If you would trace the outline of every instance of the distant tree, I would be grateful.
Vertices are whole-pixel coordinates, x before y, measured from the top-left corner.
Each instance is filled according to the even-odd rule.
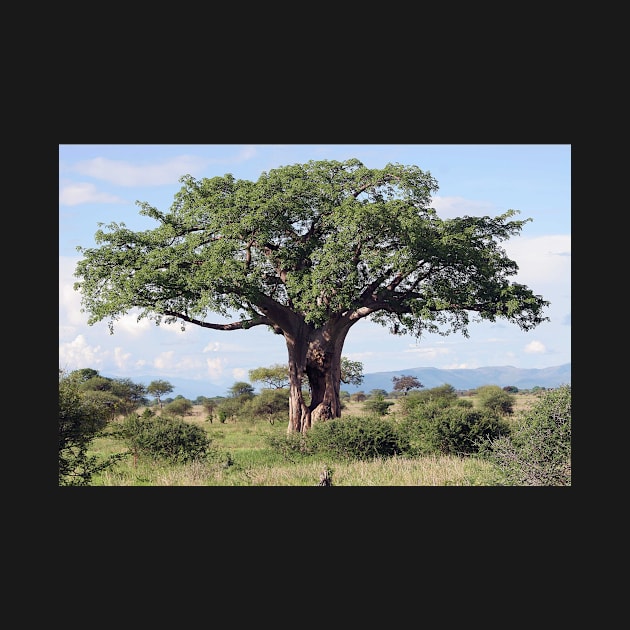
[[[375,388],[370,391],[369,395],[370,399],[378,396],[382,396],[384,398],[388,397],[388,393],[385,389]]]
[[[350,397],[352,401],[361,402],[365,401],[367,399],[367,395],[362,391],[360,391],[353,393]]]
[[[89,378],[83,379],[80,382],[80,387],[82,391],[112,391],[113,385],[113,379],[105,377],[98,375],[96,375]]]
[[[472,315],[475,321],[504,319],[527,331],[548,320],[542,313],[549,303],[521,283],[509,281],[520,269],[500,244],[518,234],[527,221],[511,220],[518,211],[510,209],[498,216],[440,217],[430,203],[439,186],[431,174],[414,165],[387,164],[382,168],[369,168],[353,157],[344,161],[325,160],[285,166],[262,173],[256,182],[234,178],[231,174],[198,180],[189,175],[181,176],[182,187],[167,212],[140,201],[141,214],[157,222],[157,228],[134,232],[121,223],[111,223],[95,232],[96,248],[76,248],[83,257],[74,269],[83,310],[89,312],[88,325],[107,319],[111,333],[118,318],[138,308],[139,318],[224,331],[247,330],[260,325],[284,338],[288,354],[290,385],[289,431],[307,431],[315,422],[340,417],[341,356],[347,335],[355,324],[368,318],[398,335],[466,333]],[[311,401],[307,406],[302,395],[305,375],[310,383]],[[234,317],[228,322],[209,322],[210,313]]]
[[[163,411],[167,414],[181,417],[192,414],[193,405],[191,401],[183,397],[177,397],[176,399],[164,406]]]
[[[422,388],[424,387],[422,383],[414,376],[403,375],[400,377],[394,376],[392,379],[394,386],[394,391],[402,391],[405,396],[411,389]]]
[[[340,379],[342,383],[347,384],[360,385],[363,381],[363,364],[358,361],[352,361],[342,355],[341,360],[341,374]]]
[[[254,389],[250,383],[244,382],[236,382],[228,389],[230,397],[235,398],[252,398],[254,395]]]
[[[518,393],[519,390],[518,387],[514,386],[506,386],[502,388],[504,389],[503,390],[509,393]]]
[[[262,367],[249,371],[249,377],[251,382],[264,382],[270,387],[281,389],[287,387],[290,381],[289,376],[289,365],[276,364],[267,368]],[[358,385],[363,381],[363,366],[361,362],[354,362],[343,356],[341,358],[341,374],[340,379],[342,383]],[[308,382],[308,376],[305,374],[305,381]]]
[[[265,417],[272,426],[278,418],[285,415],[288,411],[289,405],[289,392],[287,388],[283,389],[273,388],[271,389],[263,389],[260,394],[251,399],[248,408],[249,412],[258,417]]]
[[[145,398],[146,388],[144,385],[135,383],[129,378],[112,379],[112,393],[118,397],[120,401],[119,406],[119,413],[126,415],[137,409],[141,405],[149,401]]]
[[[261,367],[253,369],[249,371],[249,378],[252,383],[261,382],[265,383],[271,388],[279,389],[286,388],[289,383],[289,369],[287,364],[275,364],[269,367]]]
[[[91,368],[83,368],[81,369],[75,370],[70,374],[79,381],[77,382],[83,382],[88,380],[92,378],[100,376],[99,372]]]
[[[219,404],[219,400],[216,398],[209,398],[203,397],[203,402],[201,403],[203,407],[207,414],[207,418],[212,424],[214,414]]]
[[[146,392],[151,395],[156,397],[161,410],[163,406],[161,398],[166,394],[171,393],[174,389],[173,385],[167,381],[161,380],[154,380],[146,387]]]

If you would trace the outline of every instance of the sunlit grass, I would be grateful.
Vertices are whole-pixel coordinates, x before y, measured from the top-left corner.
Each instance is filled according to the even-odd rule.
[[[194,414],[184,419],[204,428],[211,440],[214,456],[206,460],[183,464],[169,464],[129,454],[112,468],[94,476],[91,484],[95,486],[318,486],[321,474],[326,470],[331,471],[332,486],[488,486],[503,485],[500,471],[489,462],[475,457],[438,456],[377,458],[370,461],[331,461],[322,457],[291,456],[290,460],[270,447],[267,438],[286,435],[287,424],[243,420],[222,422],[211,421],[196,407]],[[90,452],[104,458],[115,453],[128,452],[122,441],[106,435],[94,441]],[[362,403],[350,403],[341,415],[360,415]],[[525,408],[535,397],[521,398],[517,397],[515,412]]]

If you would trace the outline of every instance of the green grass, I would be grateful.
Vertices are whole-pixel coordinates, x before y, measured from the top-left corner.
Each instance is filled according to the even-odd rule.
[[[269,436],[286,436],[287,422],[271,424],[263,420],[251,421],[209,422],[199,406],[185,420],[203,427],[222,457],[217,460],[175,465],[152,461],[143,457],[134,458],[131,453],[113,468],[93,477],[91,485],[98,486],[317,486],[324,470],[331,470],[332,486],[490,486],[501,485],[501,473],[488,462],[472,457],[441,456],[377,458],[371,461],[332,461],[321,456],[292,456],[290,460],[270,447],[266,441]],[[127,451],[123,443],[111,437],[103,437],[93,441],[91,454],[104,456]],[[364,412],[361,403],[349,403],[342,415],[359,415]],[[524,408],[534,398],[520,401],[516,409]]]

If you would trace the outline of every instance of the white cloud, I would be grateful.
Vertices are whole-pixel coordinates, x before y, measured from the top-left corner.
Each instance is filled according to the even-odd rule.
[[[87,203],[128,203],[124,199],[108,193],[98,191],[95,185],[90,183],[76,183],[62,186],[59,193],[59,206],[74,206]]]
[[[82,174],[117,185],[128,187],[160,185],[177,183],[182,174],[187,173],[193,174],[201,171],[207,164],[207,160],[198,156],[192,156],[182,155],[158,164],[140,165],[129,162],[112,160],[105,158],[97,158],[77,163],[73,170]]]
[[[116,347],[114,350],[114,356],[113,358],[117,368],[122,371],[128,369],[128,364],[131,357],[131,353],[125,351],[120,347]]]
[[[434,346],[424,347],[412,345],[403,352],[406,354],[412,354],[419,357],[419,359],[426,360],[434,360],[441,356],[447,355],[451,353],[451,350],[445,347],[438,347]]]
[[[547,350],[544,344],[539,341],[533,341],[525,346],[524,351],[529,354],[544,354]]]
[[[252,146],[246,146],[233,156],[220,159],[213,159],[195,155],[180,155],[159,163],[151,164],[138,164],[125,161],[96,158],[75,164],[73,168],[75,172],[117,185],[128,187],[139,186],[156,186],[176,184],[184,173],[196,176],[201,173],[211,164],[221,163],[230,164],[238,164],[256,157],[258,151]]]
[[[508,256],[518,264],[519,270],[514,279],[526,285],[537,293],[539,293],[538,287],[559,283],[566,283],[567,287],[566,292],[570,292],[571,262],[571,235],[550,235],[530,238],[516,237],[503,244]]]
[[[174,355],[174,351],[168,351],[162,353],[155,358],[153,362],[154,367],[162,370],[166,370],[174,368],[175,363],[173,360]]]
[[[83,335],[78,335],[75,339],[69,342],[59,344],[59,367],[65,370],[71,371],[88,367],[96,369],[103,364],[100,346],[89,346]]]
[[[232,375],[236,381],[244,381],[246,380],[248,375],[248,371],[242,368],[236,368],[232,370]]]
[[[226,361],[224,358],[217,358],[215,359],[206,359],[207,372],[211,379],[215,380],[219,380],[223,374],[224,369],[224,365]]]

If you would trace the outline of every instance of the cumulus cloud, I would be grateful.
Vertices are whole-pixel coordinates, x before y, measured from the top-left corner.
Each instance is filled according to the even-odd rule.
[[[162,353],[155,358],[153,362],[154,367],[162,370],[166,370],[174,367],[175,363],[173,360],[174,355],[174,351],[167,351]]]
[[[79,335],[70,342],[62,343],[59,346],[59,367],[65,370],[71,371],[88,367],[96,369],[103,364],[100,346],[89,346],[83,335]]]
[[[114,362],[117,368],[122,371],[126,370],[128,367],[129,361],[132,355],[128,352],[126,352],[120,347],[116,347],[114,350]]]
[[[225,359],[221,358],[216,358],[214,359],[206,359],[206,365],[208,374],[211,379],[216,380],[220,379],[223,373],[224,369]]]
[[[87,203],[127,203],[127,201],[117,196],[104,192],[98,191],[95,185],[90,183],[74,183],[63,186],[60,190],[59,195],[59,206],[74,206]]]
[[[74,165],[73,170],[83,175],[124,187],[143,186],[154,186],[177,183],[184,172],[198,177],[209,165],[218,163],[237,164],[254,158],[257,153],[256,148],[252,146],[244,146],[235,154],[222,159],[211,159],[195,155],[180,155],[160,163],[150,164],[139,164],[125,161],[115,160],[100,157],[80,162]]]
[[[83,175],[124,187],[160,185],[177,183],[183,173],[200,173],[207,164],[207,160],[197,156],[182,155],[158,164],[136,164],[126,161],[112,160],[105,158],[97,158],[81,162],[74,165],[73,170]]]
[[[546,348],[544,344],[539,341],[533,341],[526,345],[524,351],[529,354],[543,354],[546,352]]]

